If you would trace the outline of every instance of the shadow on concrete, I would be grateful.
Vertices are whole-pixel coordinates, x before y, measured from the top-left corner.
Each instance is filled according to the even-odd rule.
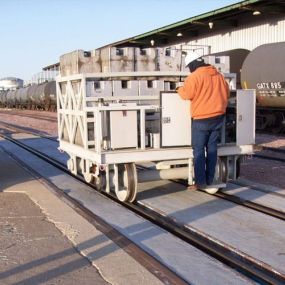
[[[86,266],[86,259],[81,257],[52,269],[36,274],[34,276],[23,279],[13,284],[13,285],[36,284],[41,284],[48,281],[66,274],[84,267]],[[76,252],[74,248],[69,249],[38,259],[32,261],[15,267],[9,270],[0,273],[0,280],[4,280],[9,277],[13,275],[19,275],[19,279],[24,278],[25,276],[25,272],[32,270],[37,270],[43,265],[50,264],[50,267],[53,267],[53,262],[56,262],[68,256],[72,255]],[[99,249],[88,254],[88,258],[90,261],[94,261],[111,253],[116,250],[116,246],[114,244],[110,244],[104,246]],[[94,246],[99,245],[102,243],[106,244],[106,239],[102,234],[97,237],[80,244],[78,245],[79,250],[85,250]]]

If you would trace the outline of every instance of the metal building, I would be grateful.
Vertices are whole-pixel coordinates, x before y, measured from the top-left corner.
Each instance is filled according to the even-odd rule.
[[[237,49],[243,49],[252,50],[262,44],[285,41],[285,1],[279,1],[275,0],[271,1],[261,0],[247,0],[196,16],[133,37],[111,44],[111,46],[121,47],[124,46],[137,46],[141,47],[181,45],[186,44],[195,46],[204,50],[204,54],[222,52]]]

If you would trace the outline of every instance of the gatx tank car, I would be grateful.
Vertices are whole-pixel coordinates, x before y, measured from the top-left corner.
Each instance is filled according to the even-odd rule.
[[[277,43],[274,43],[262,45],[253,50],[244,60],[241,71],[241,84],[244,89],[256,89],[257,106],[256,115],[256,128],[260,130],[269,129],[272,131],[277,133],[285,130],[285,42],[281,42]]]
[[[28,109],[36,109],[50,111],[56,111],[56,86],[55,81],[46,82],[41,84],[37,84],[31,85],[27,87],[16,89],[18,90],[0,91],[0,103],[1,107],[13,108]]]

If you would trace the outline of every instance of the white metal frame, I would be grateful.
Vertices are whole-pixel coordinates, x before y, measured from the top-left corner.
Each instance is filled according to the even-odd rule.
[[[147,111],[159,111],[160,106],[155,104],[151,105],[141,104],[128,104],[128,102],[142,102],[142,100],[152,100],[157,102],[160,96],[145,96],[141,93],[139,96],[93,97],[86,97],[86,84],[87,80],[100,79],[116,79],[121,77],[174,76],[178,76],[185,77],[189,72],[166,72],[129,72],[107,73],[83,74],[74,75],[66,77],[57,77],[57,97],[59,148],[69,154],[70,158],[68,165],[69,169],[77,175],[79,166],[84,176],[87,181],[92,180],[92,176],[98,177],[101,167],[106,170],[106,192],[110,191],[111,183],[119,194],[119,184],[118,164],[147,162],[151,161],[162,162],[182,160],[181,164],[188,164],[189,169],[188,178],[189,185],[193,183],[193,155],[191,147],[150,148],[146,148],[145,141],[145,120]],[[137,148],[111,150],[113,149],[103,149],[102,122],[102,113],[111,111],[135,111],[139,112],[140,124],[139,128],[140,132],[141,142]],[[218,147],[218,156],[228,156],[235,157],[253,153],[253,145],[245,145],[227,144]],[[88,126],[91,122],[94,126],[94,136],[95,140],[88,140]],[[101,102],[102,98],[107,102],[118,102],[118,104],[105,105]],[[92,165],[96,165],[96,171],[91,173],[90,169]],[[110,165],[114,169],[115,173],[111,179]],[[90,107],[90,102],[94,102],[94,106]],[[127,101],[123,104],[121,101]],[[115,179],[112,184],[113,177]]]

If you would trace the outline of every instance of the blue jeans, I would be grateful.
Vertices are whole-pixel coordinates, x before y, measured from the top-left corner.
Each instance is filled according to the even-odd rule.
[[[217,161],[217,145],[219,141],[220,137],[221,130],[223,123],[224,119],[224,115],[220,115],[212,118],[192,120],[192,144],[194,159],[195,183],[200,186],[212,185],[215,174],[215,169]],[[204,155],[206,150],[206,156]]]

